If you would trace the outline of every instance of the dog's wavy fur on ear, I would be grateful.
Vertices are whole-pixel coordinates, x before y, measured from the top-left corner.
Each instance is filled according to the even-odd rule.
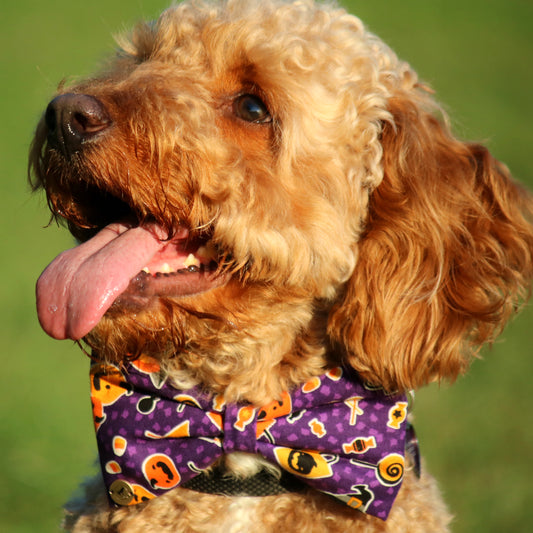
[[[366,230],[359,244],[358,264],[329,320],[329,334],[344,350],[349,361],[363,376],[390,389],[417,388],[434,380],[453,379],[466,370],[472,355],[476,354],[480,346],[493,340],[529,293],[528,286],[533,273],[533,237],[531,227],[532,202],[526,191],[512,181],[508,169],[490,155],[487,149],[479,144],[464,143],[451,136],[446,120],[439,120],[440,111],[423,87],[406,93],[396,95],[388,101],[392,119],[384,123],[382,135],[384,178],[371,196]]]

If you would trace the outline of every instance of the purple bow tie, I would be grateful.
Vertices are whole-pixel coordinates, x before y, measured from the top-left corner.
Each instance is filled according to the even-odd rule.
[[[220,396],[209,396],[197,388],[184,391],[175,388],[165,379],[156,360],[143,356],[123,370],[108,364],[94,364],[91,368],[91,396],[102,471],[111,502],[121,505],[135,504],[155,497],[192,479],[223,455],[237,451],[259,454],[316,489],[335,497],[351,507],[385,520],[400,487],[403,474],[407,421],[407,401],[404,395],[388,396],[380,389],[362,385],[357,374],[349,368],[336,367],[260,409],[244,404],[225,404]]]

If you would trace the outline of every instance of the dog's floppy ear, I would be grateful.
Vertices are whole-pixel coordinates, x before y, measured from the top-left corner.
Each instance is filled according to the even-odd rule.
[[[533,275],[533,202],[524,190],[512,182],[507,169],[493,158],[482,145],[463,143],[453,138],[445,124],[424,107],[432,101],[423,95],[416,99],[400,96],[390,100],[389,110],[393,119],[383,125],[382,138],[384,179],[371,195],[367,226],[359,244],[358,263],[329,317],[329,335],[348,361],[365,378],[390,390],[413,388],[444,378],[453,379],[467,368],[471,356],[481,345],[494,339],[518,305],[528,294],[528,286]]]

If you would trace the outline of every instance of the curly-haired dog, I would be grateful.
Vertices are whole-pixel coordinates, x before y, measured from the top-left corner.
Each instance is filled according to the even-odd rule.
[[[491,342],[527,295],[533,272],[532,201],[484,147],[453,138],[440,109],[413,70],[345,10],[309,1],[229,0],[219,3],[192,1],[168,9],[157,21],[138,25],[102,73],[58,91],[38,127],[31,155],[33,187],[45,189],[53,216],[65,222],[80,244],[53,261],[38,281],[37,302],[41,325],[53,338],[83,340],[92,352],[91,387],[102,475],[87,485],[83,499],[70,505],[65,526],[72,531],[185,532],[356,531],[445,532],[450,517],[431,478],[419,465],[413,432],[407,420],[408,390],[462,374],[481,345]]]

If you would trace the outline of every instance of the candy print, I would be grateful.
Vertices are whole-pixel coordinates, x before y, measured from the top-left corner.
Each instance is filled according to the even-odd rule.
[[[254,420],[255,412],[255,408],[248,406],[238,409],[238,415],[237,420],[234,425],[235,429],[237,429],[242,432],[244,431],[246,427]]]
[[[350,419],[349,424],[352,426],[356,425],[358,415],[363,415],[364,411],[359,407],[359,402],[365,398],[360,396],[356,396],[343,401],[350,409]]]
[[[309,422],[309,426],[311,430],[312,433],[316,436],[320,438],[324,437],[327,433],[323,423],[318,420],[318,419],[315,418]]]
[[[324,375],[330,379],[336,381],[338,381],[342,376],[343,372],[342,367],[335,367],[331,369]]]
[[[390,454],[381,460],[378,464],[377,473],[378,477],[383,484],[390,486],[394,486],[400,482],[404,473],[404,457],[398,454]]]
[[[118,462],[114,460],[110,461],[105,465],[105,469],[107,473],[113,474],[117,474],[121,472],[122,470]]]
[[[358,437],[348,444],[343,444],[343,450],[345,454],[354,453],[359,454],[364,453],[371,448],[376,448],[376,442],[374,437],[369,437],[365,438],[361,437]]]
[[[120,436],[114,436],[112,442],[112,447],[114,454],[120,457],[125,453],[127,447],[127,443],[126,439]]]
[[[321,381],[319,377],[313,377],[305,383],[302,387],[302,391],[305,393],[310,393],[316,390],[320,387],[321,383]]]
[[[387,426],[393,429],[399,429],[400,425],[404,422],[407,416],[407,409],[408,403],[404,401],[398,401],[389,411],[389,418],[387,424]]]

